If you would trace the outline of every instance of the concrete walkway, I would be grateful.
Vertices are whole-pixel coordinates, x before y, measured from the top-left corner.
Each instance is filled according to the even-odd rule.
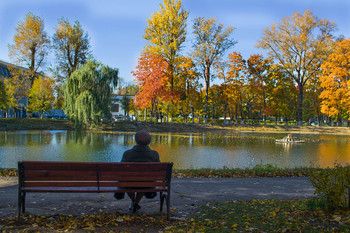
[[[187,217],[196,212],[198,205],[210,202],[221,202],[233,200],[274,199],[294,199],[309,198],[314,196],[314,188],[307,178],[303,177],[289,178],[172,178],[172,184],[171,201],[172,217],[180,218]],[[39,215],[68,214],[76,215],[83,214],[113,213],[117,212],[128,213],[128,208],[130,201],[128,197],[122,200],[115,200],[112,193],[95,194],[81,193],[68,194],[52,193],[28,193],[26,200],[26,212]],[[0,177],[0,217],[15,217],[17,214],[17,196],[18,192],[17,177]],[[159,197],[151,200],[142,199],[140,204],[142,208],[140,210],[141,213],[156,213],[159,209]]]

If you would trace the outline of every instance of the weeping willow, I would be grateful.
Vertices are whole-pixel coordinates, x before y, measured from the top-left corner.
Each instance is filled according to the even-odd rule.
[[[100,124],[102,117],[110,118],[111,95],[114,87],[116,87],[118,83],[118,69],[114,69],[94,61],[89,61],[79,69],[73,72],[64,85],[65,111],[71,119],[75,120],[76,124],[88,125],[91,126]]]

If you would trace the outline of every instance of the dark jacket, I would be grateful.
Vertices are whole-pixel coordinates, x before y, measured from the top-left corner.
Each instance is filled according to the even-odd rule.
[[[159,155],[157,151],[153,150],[148,146],[139,145],[135,145],[133,148],[124,152],[121,162],[160,162]]]

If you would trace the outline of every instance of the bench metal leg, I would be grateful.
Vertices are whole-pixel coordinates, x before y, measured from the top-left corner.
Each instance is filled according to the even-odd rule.
[[[22,205],[22,212],[24,215],[25,211],[26,198],[26,194],[24,191],[23,196],[22,202],[23,200]]]
[[[166,198],[167,212],[167,219],[169,222],[170,218],[170,192],[168,192]]]
[[[163,210],[164,197],[163,192],[160,192],[160,212],[164,211]]]
[[[21,213],[25,213],[25,196],[26,194],[22,192],[19,192],[18,197],[18,221],[20,218]]]

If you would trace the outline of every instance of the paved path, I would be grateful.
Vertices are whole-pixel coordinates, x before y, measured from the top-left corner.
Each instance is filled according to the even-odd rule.
[[[275,199],[296,199],[313,197],[314,189],[308,178],[293,178],[173,178],[172,183],[171,202],[172,216],[178,218],[187,217],[196,211],[198,205],[215,201],[220,202],[232,200]],[[79,214],[85,214],[110,213],[117,212],[128,213],[129,199],[117,200],[113,198],[113,194],[108,193],[98,194],[79,193],[75,194],[41,193],[28,193],[26,200],[26,212],[42,215],[51,215],[57,213],[70,214],[74,215]],[[14,217],[17,213],[17,177],[3,178],[0,179],[0,217]],[[159,198],[150,200],[146,199],[141,200],[141,213],[154,213],[158,211],[159,207]]]

